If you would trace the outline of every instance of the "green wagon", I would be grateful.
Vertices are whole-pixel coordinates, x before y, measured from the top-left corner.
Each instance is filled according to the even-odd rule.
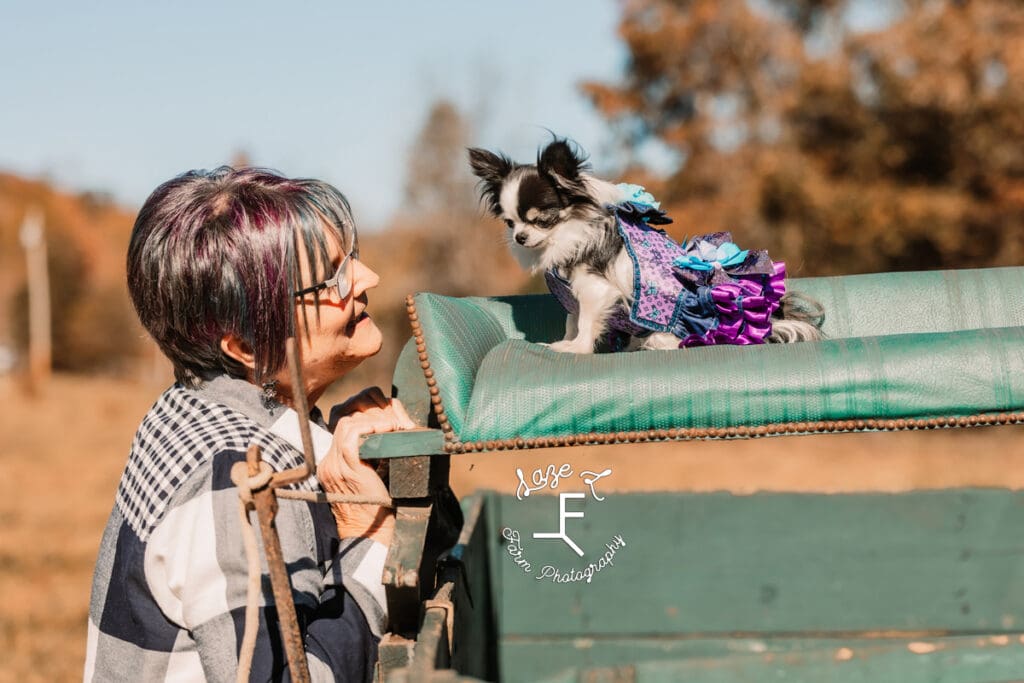
[[[397,536],[384,573],[393,629],[381,644],[380,680],[635,681],[1024,681],[1024,494],[1008,487],[844,493],[607,493],[597,448],[593,468],[584,471],[520,470],[505,489],[456,501],[448,485],[450,458],[483,451],[516,467],[517,451],[555,446],[674,441],[682,453],[692,440],[766,438],[873,431],[930,430],[997,425],[1018,434],[1024,421],[1024,267],[792,280],[791,284],[825,304],[827,341],[814,343],[586,356],[553,353],[537,343],[560,339],[564,315],[550,296],[455,299],[429,294],[409,298],[414,335],[395,368],[395,389],[424,430],[373,436],[363,446],[363,458],[390,458],[390,488],[398,506]],[[870,457],[885,468],[887,438]]]

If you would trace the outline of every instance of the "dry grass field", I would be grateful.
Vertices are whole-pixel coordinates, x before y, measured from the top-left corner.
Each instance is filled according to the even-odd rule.
[[[0,683],[81,679],[92,565],[135,427],[163,387],[153,384],[56,376],[41,396],[25,397],[9,379],[0,381],[0,582]],[[452,466],[452,485],[461,496],[480,486],[513,492],[515,465],[527,469],[560,462],[614,468],[607,490],[729,490],[744,494],[758,490],[883,491],[963,485],[1023,487],[1024,483],[1024,430],[1020,427],[952,431],[797,437],[744,441],[607,446],[585,450],[563,449],[455,457]]]

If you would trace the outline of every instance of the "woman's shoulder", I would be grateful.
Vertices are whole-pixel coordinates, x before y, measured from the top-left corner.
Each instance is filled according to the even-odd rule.
[[[133,440],[127,463],[117,494],[117,505],[125,520],[138,536],[145,538],[169,509],[207,491],[216,491],[231,487],[230,470],[234,463],[244,460],[247,449],[254,443],[261,446],[263,457],[275,469],[289,468],[297,457],[293,449],[239,410],[212,400],[176,383],[164,392],[145,415]]]
[[[236,409],[210,399],[177,383],[166,390],[158,399],[143,418],[133,444],[133,451],[137,445],[147,450],[168,451],[179,451],[183,448],[206,450],[225,447],[247,447],[246,442],[260,430],[255,421]]]

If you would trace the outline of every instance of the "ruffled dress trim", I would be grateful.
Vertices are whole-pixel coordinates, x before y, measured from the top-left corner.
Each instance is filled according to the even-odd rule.
[[[686,347],[723,344],[745,345],[765,343],[772,332],[772,316],[779,307],[781,299],[786,290],[785,284],[786,268],[784,262],[774,262],[772,275],[751,275],[737,276],[731,281],[712,286],[710,295],[718,314],[718,324],[703,334],[691,334],[681,340],[680,347]]]

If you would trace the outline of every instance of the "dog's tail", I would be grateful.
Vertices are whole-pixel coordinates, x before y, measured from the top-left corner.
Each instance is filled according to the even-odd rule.
[[[772,326],[772,334],[766,339],[770,343],[788,343],[804,341],[817,341],[823,339],[824,335],[821,329],[825,320],[825,314],[824,307],[817,301],[799,292],[791,292],[784,295],[781,300],[779,309],[775,313]]]

